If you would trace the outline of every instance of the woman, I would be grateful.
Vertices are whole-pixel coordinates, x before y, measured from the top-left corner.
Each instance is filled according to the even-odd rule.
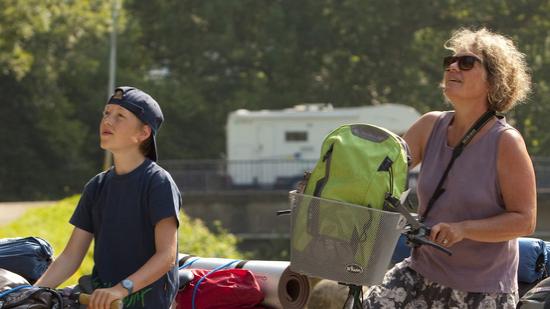
[[[413,167],[422,162],[418,183],[419,213],[427,226],[431,227],[430,239],[452,251],[452,257],[428,245],[414,249],[411,257],[398,264],[386,274],[383,284],[370,288],[364,305],[368,308],[515,308],[518,301],[517,288],[518,248],[516,238],[533,233],[536,222],[536,191],[534,171],[524,142],[519,132],[506,123],[504,118],[496,117],[493,112],[505,112],[525,98],[530,88],[530,80],[523,54],[518,51],[510,39],[483,28],[476,31],[461,29],[455,32],[445,45],[454,55],[445,58],[442,86],[445,97],[453,104],[454,112],[431,112],[424,115],[411,127],[404,137],[410,147]],[[462,142],[465,146],[444,176],[454,152]],[[469,129],[477,122],[480,129],[473,131]]]
[[[88,309],[107,308],[115,300],[124,299],[124,308],[139,308],[166,309],[170,307],[177,291],[178,282],[177,269],[177,236],[178,218],[181,201],[180,192],[168,172],[157,165],[156,135],[163,120],[163,115],[157,102],[143,91],[130,87],[118,87],[105,107],[99,129],[101,148],[113,153],[114,167],[93,177],[86,185],[77,207],[70,221],[75,226],[65,249],[36,283],[37,286],[56,287],[67,279],[78,269],[93,239],[94,241],[94,267],[92,275],[92,283],[95,289],[91,297]]]

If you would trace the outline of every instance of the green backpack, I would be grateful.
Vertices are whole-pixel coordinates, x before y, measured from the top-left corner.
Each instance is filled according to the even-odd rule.
[[[304,194],[365,206],[378,209],[383,209],[385,196],[389,193],[397,198],[407,189],[409,160],[408,147],[402,138],[388,130],[372,125],[358,124],[343,125],[329,133],[323,142],[321,150],[321,157],[312,171],[306,184]]]
[[[304,196],[311,196],[383,210],[395,211],[395,209],[386,209],[386,199],[390,196],[399,199],[402,193],[408,189],[408,178],[409,158],[408,147],[402,138],[388,130],[373,125],[361,124],[342,125],[327,135],[322,144],[321,156],[308,178],[303,192]],[[380,219],[375,212],[368,212],[373,217],[364,219],[350,208],[335,204],[323,206],[323,203],[311,203],[312,199],[305,199],[300,203],[307,203],[298,207],[298,213],[294,214],[298,223],[293,225],[292,250],[297,253],[310,254],[316,240],[329,239],[341,243],[336,251],[346,252],[344,248],[354,239],[375,233],[379,230]],[[356,244],[352,244],[356,263],[366,265],[375,244],[365,244],[359,249]],[[322,251],[317,247],[316,252]]]

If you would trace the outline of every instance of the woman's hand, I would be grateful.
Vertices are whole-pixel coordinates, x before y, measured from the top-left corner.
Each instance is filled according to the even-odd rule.
[[[456,243],[461,241],[464,239],[465,233],[463,226],[459,223],[440,223],[435,225],[431,229],[430,236],[430,240],[431,240],[445,247],[450,247]]]
[[[90,309],[110,309],[110,304],[117,300],[121,300],[128,295],[128,291],[119,284],[118,284],[113,287],[101,289],[97,289],[92,293],[88,307]]]

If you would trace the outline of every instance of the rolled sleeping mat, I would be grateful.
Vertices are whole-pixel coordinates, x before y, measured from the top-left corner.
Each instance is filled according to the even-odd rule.
[[[532,283],[540,279],[542,279],[546,272],[546,264],[548,261],[547,251],[548,249],[545,242],[540,239],[524,237],[520,237],[518,240],[519,254],[518,277],[518,282]]]
[[[30,286],[30,284],[26,279],[19,275],[10,271],[0,268],[0,294],[5,291],[6,291],[10,290],[19,286]],[[0,305],[1,309],[2,305]]]
[[[311,290],[308,277],[290,270],[290,262],[286,261],[278,261],[244,260],[238,263],[234,263],[228,268],[240,268],[248,270],[254,275],[264,295],[264,299],[262,305],[273,308],[290,309],[300,309],[306,306]],[[180,269],[212,269],[229,263],[235,259],[215,258],[206,258],[183,254],[179,254],[179,261]]]

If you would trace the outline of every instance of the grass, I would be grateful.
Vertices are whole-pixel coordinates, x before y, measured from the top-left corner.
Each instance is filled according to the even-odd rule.
[[[0,227],[0,238],[25,237],[31,236],[43,238],[51,244],[54,250],[54,256],[60,255],[70,236],[73,226],[68,222],[81,196],[76,195],[64,199],[53,205],[29,209],[26,213],[15,221]],[[243,258],[242,254],[236,250],[237,239],[226,231],[217,222],[215,231],[209,231],[202,221],[197,219],[191,219],[182,212],[180,215],[179,240],[178,252],[192,254],[197,256],[210,257]],[[67,280],[60,287],[76,284],[80,276],[91,273],[93,266],[93,243],[80,268]]]
[[[68,223],[70,217],[78,201],[79,196],[74,196],[64,199],[53,205],[30,209],[22,216],[13,222],[0,228],[0,238],[23,237],[33,236],[42,238],[48,241],[54,249],[54,255],[56,256],[61,253],[70,236],[73,226]],[[79,270],[65,282],[62,286],[75,284],[80,276],[91,273],[93,265],[93,253],[90,249]]]

